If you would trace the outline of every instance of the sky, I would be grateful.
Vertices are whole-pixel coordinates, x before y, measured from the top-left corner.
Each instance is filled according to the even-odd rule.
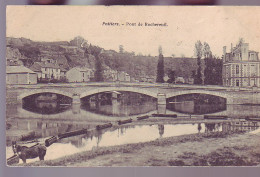
[[[28,38],[35,41],[69,41],[77,36],[81,36],[86,39],[89,43],[100,46],[105,49],[119,50],[119,45],[123,45],[125,50],[129,52],[133,51],[137,54],[158,56],[158,45],[162,46],[164,56],[170,56],[173,54],[177,56],[194,57],[194,45],[199,39],[202,43],[206,42],[210,45],[212,53],[221,57],[223,52],[223,46],[227,46],[227,50],[230,51],[231,43],[236,44],[240,37],[244,38],[245,42],[249,43],[250,50],[260,51],[260,7],[253,6],[249,7],[238,6],[234,7],[229,6],[223,7],[220,6],[216,7],[166,6],[67,6],[9,6],[7,9],[7,18],[6,33],[7,37],[21,37]],[[143,23],[167,23],[167,27],[135,26],[127,26],[126,23]],[[103,25],[104,22],[107,23],[111,22],[120,24],[120,26],[111,26]]]

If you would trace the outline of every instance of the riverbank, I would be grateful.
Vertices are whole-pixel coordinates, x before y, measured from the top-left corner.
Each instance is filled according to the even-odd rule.
[[[87,167],[94,166],[256,166],[260,164],[260,140],[259,142],[260,135],[259,133],[255,134],[238,132],[222,133],[224,132],[214,132],[212,133],[203,133],[166,138],[157,139],[157,140],[149,142],[132,144],[117,146],[96,148],[92,150],[60,158],[55,160],[41,161],[33,163],[21,164],[23,166],[74,166],[76,167],[81,166]]]

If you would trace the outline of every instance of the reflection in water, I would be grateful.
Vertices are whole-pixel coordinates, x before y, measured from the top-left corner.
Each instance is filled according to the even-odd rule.
[[[201,124],[202,123],[198,123],[198,130],[199,134],[201,130],[202,129]]]
[[[42,93],[40,94],[36,94],[23,98],[23,106],[22,104],[23,109],[33,112],[41,114],[55,114],[66,111],[68,109],[69,109],[72,102],[72,99],[68,97],[57,94],[51,93]]]
[[[86,118],[98,119],[102,117],[102,119],[116,117],[134,116],[148,113],[152,111],[156,111],[160,114],[192,114],[196,115],[205,114],[211,114],[224,115],[233,118],[244,118],[248,116],[252,116],[255,117],[260,115],[260,106],[254,105],[226,105],[225,99],[213,96],[198,94],[194,94],[184,95],[167,99],[167,105],[156,105],[156,99],[145,95],[129,92],[106,92],[97,94],[81,99],[82,104],[71,104],[71,99],[60,95],[53,96],[53,94],[39,97],[41,94],[34,95],[24,98],[22,108],[18,111],[17,105],[7,105],[7,117],[38,118],[49,118],[54,119],[58,118],[75,119]]]
[[[236,130],[249,131],[255,130],[259,128],[260,124],[259,122],[245,121],[229,121],[231,122],[215,123],[209,123],[187,124],[173,124],[145,125],[141,125],[133,126],[135,125],[126,126],[99,131],[92,131],[88,134],[62,139],[59,143],[55,143],[48,148],[47,153],[45,157],[46,160],[53,159],[83,151],[90,150],[96,147],[110,146],[143,142],[146,142],[154,140],[158,138],[162,138],[183,135],[192,134],[202,132],[208,133],[209,132],[227,132]],[[77,127],[92,127],[87,125],[75,125],[67,124],[69,125],[59,124],[58,128],[61,128],[60,132],[70,131]],[[13,156],[12,152],[11,147],[7,147],[7,157]],[[32,161],[36,161],[39,159],[32,159]],[[52,129],[56,129],[56,127]]]
[[[194,93],[196,94],[187,94],[174,97],[168,99],[167,102],[167,109],[177,112],[189,114],[196,114],[198,115],[207,114],[219,112],[226,110],[226,99],[219,97],[211,95],[204,94],[200,94]]]
[[[109,116],[129,116],[142,114],[150,112],[154,110],[156,110],[156,99],[149,96],[137,93],[129,92],[120,92],[115,91],[111,92],[106,92],[100,93],[86,97],[81,100],[82,102],[82,109],[99,114],[101,114]]]
[[[164,125],[160,124],[159,123],[158,128],[160,137],[162,137],[164,133]]]

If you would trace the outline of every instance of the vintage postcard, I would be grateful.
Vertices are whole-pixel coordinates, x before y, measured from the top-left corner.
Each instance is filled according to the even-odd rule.
[[[62,166],[85,167],[108,166],[260,166],[260,60],[259,56],[260,46],[260,7],[208,7],[140,6],[8,6],[6,18],[6,165],[11,166]]]

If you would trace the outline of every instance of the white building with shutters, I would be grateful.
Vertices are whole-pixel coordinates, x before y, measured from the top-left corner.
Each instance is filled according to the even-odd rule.
[[[227,53],[226,48],[226,46],[223,47],[223,69],[222,73],[223,83],[224,86],[239,87],[260,87],[260,61],[258,56],[258,52],[250,50],[249,49],[249,44],[243,42],[235,46],[234,48],[231,43],[231,49],[230,53]]]

